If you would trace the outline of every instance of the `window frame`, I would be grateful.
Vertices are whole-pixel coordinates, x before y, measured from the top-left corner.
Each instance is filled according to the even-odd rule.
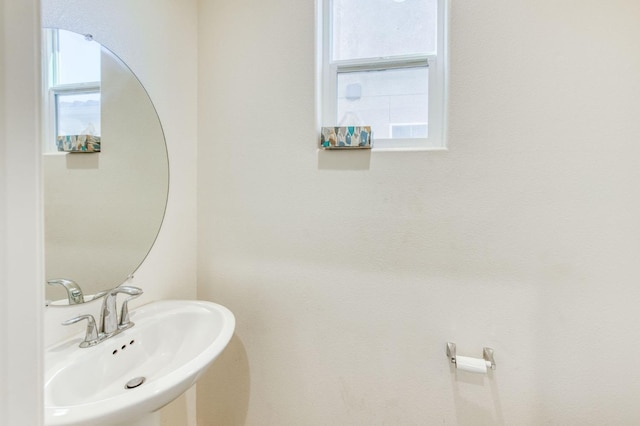
[[[429,75],[428,88],[428,138],[400,138],[376,139],[374,134],[374,150],[429,150],[446,149],[447,72],[448,8],[448,0],[437,0],[437,13],[436,52],[422,55],[396,55],[398,56],[335,61],[331,59],[332,37],[332,0],[318,0],[318,29],[317,33],[318,51],[317,59],[319,63],[318,96],[319,126],[336,126],[337,106],[337,82],[339,73],[387,70],[428,66]],[[360,123],[366,126],[370,123]]]

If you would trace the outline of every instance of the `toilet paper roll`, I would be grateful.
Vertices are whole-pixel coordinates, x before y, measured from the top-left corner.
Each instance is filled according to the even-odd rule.
[[[486,374],[487,370],[487,362],[483,359],[461,356],[456,356],[456,369],[475,373],[479,373]]]

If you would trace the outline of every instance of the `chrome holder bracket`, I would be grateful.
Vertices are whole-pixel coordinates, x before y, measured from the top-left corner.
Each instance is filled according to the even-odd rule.
[[[496,369],[496,365],[494,357],[494,349],[487,347],[483,347],[483,358],[487,365],[490,369],[494,370]],[[446,355],[452,364],[456,364],[456,344],[451,342],[447,342]]]

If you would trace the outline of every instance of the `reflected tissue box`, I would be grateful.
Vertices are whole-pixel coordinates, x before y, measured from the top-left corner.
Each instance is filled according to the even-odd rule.
[[[341,126],[337,127],[322,127],[321,132],[321,136],[320,147],[324,149],[368,149],[372,148],[372,135],[370,126]]]
[[[101,139],[99,136],[89,135],[65,135],[57,137],[57,150],[63,152],[79,152],[84,153],[97,152],[101,152]]]

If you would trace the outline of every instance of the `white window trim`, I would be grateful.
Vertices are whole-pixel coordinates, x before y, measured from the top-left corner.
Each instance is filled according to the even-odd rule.
[[[374,139],[374,150],[439,150],[446,149],[447,74],[448,0],[437,0],[437,10],[438,16],[436,54],[399,56],[351,60],[331,61],[331,0],[319,0],[317,14],[317,58],[318,66],[317,93],[318,127],[336,125],[337,105],[336,97],[337,87],[337,77],[339,72],[366,71],[423,66],[429,67],[429,110],[428,122],[429,134],[428,138],[394,139]]]

